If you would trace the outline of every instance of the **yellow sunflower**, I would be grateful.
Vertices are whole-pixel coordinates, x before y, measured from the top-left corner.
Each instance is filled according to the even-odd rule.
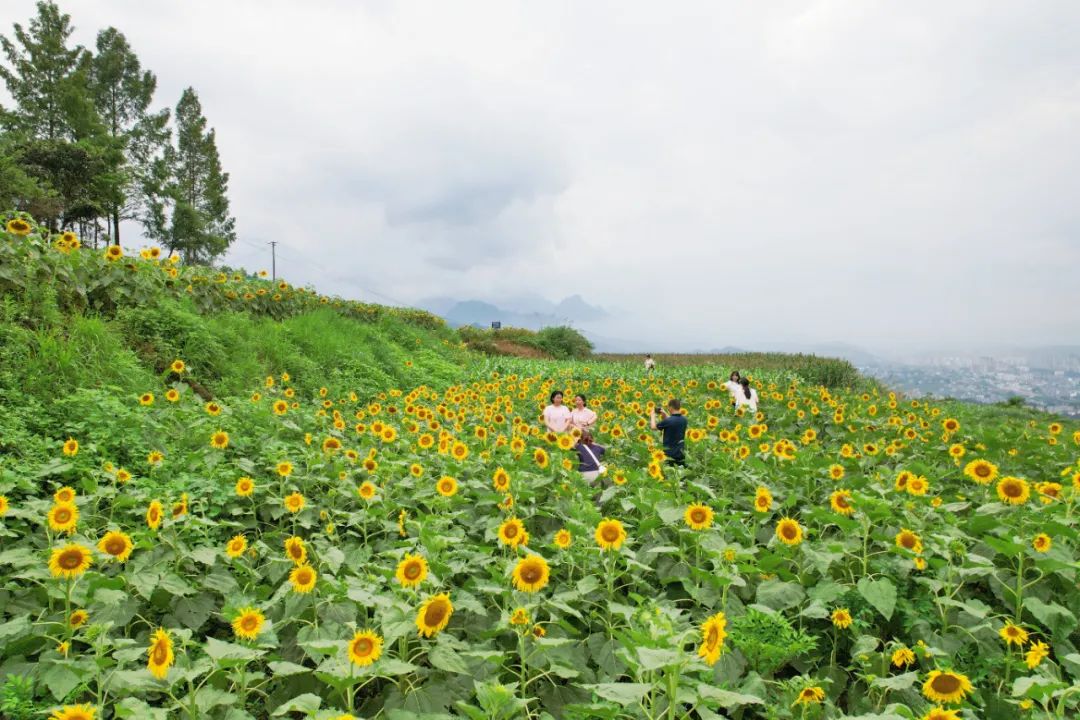
[[[921,554],[923,550],[923,546],[920,536],[912,530],[902,528],[895,538],[895,545],[900,548],[911,551],[916,554]]]
[[[439,494],[444,497],[452,497],[458,492],[458,482],[452,477],[448,476],[444,476],[436,483],[436,489]]]
[[[830,496],[830,506],[836,512],[848,516],[852,515],[855,509],[852,501],[852,497],[850,491],[845,489],[841,489],[833,492]]]
[[[247,550],[247,540],[243,534],[237,534],[230,539],[226,545],[226,553],[229,558],[234,559],[242,555]]]
[[[626,539],[627,534],[621,522],[617,520],[605,518],[597,526],[594,533],[595,540],[602,550],[618,550]]]
[[[98,543],[98,549],[120,563],[126,562],[133,550],[133,543],[130,537],[125,533],[117,531],[109,531]]]
[[[301,594],[305,594],[311,592],[315,587],[318,575],[314,568],[309,565],[296,565],[291,572],[289,579],[294,591]]]
[[[379,659],[382,652],[383,638],[370,630],[361,630],[356,633],[349,643],[348,652],[350,662],[361,667],[370,665]]]
[[[161,504],[158,500],[155,500],[150,503],[145,516],[147,524],[150,529],[155,530],[160,526],[163,516],[163,508]]]
[[[284,498],[284,507],[291,513],[297,513],[301,511],[305,505],[305,498],[298,492],[294,492]]]
[[[359,496],[365,500],[371,500],[374,496],[376,492],[376,487],[371,481],[365,481],[359,486],[357,491]]]
[[[87,622],[89,618],[88,612],[82,609],[77,609],[70,614],[69,619],[69,626],[75,629],[79,628]]]
[[[1029,669],[1033,669],[1039,665],[1049,654],[1049,648],[1043,641],[1034,641],[1025,655],[1025,663]]]
[[[536,448],[533,454],[533,458],[536,465],[541,469],[546,469],[549,465],[550,459],[548,453],[542,448]]]
[[[140,395],[139,400],[140,405],[145,407],[152,406],[154,402],[155,398],[153,394],[149,392],[147,392]]]
[[[441,631],[447,626],[454,610],[452,603],[448,594],[444,593],[430,597],[420,608],[417,614],[415,622],[419,634],[429,638]]]
[[[519,559],[513,571],[513,583],[516,589],[525,592],[537,592],[542,589],[548,584],[550,575],[549,567],[545,559],[537,555],[529,555]]]
[[[769,490],[764,487],[758,487],[755,492],[754,507],[756,512],[767,512],[771,509],[773,498]]]
[[[79,450],[79,444],[77,440],[70,438],[62,445],[62,451],[65,456],[73,457],[76,456]]]
[[[510,489],[510,477],[506,470],[500,466],[494,471],[492,482],[493,482],[493,486],[497,491],[505,493]]]
[[[719,658],[723,650],[725,640],[727,636],[726,629],[727,620],[723,612],[718,612],[705,620],[700,629],[702,640],[697,653],[708,665],[714,665]]]
[[[52,551],[49,562],[49,568],[53,577],[63,577],[67,579],[76,578],[87,570],[93,561],[90,549],[82,545],[74,543],[70,543]]]
[[[517,517],[511,517],[502,523],[498,530],[499,543],[513,547],[520,545],[527,544],[528,535],[522,522]]]
[[[282,416],[288,412],[289,406],[288,402],[279,399],[275,401],[272,405],[272,410],[275,415]]]
[[[279,461],[275,468],[278,475],[282,477],[288,477],[294,472],[294,467],[292,463],[288,461]]]
[[[847,608],[837,608],[832,612],[831,617],[832,624],[839,629],[846,629],[851,626],[853,621],[850,612]]]
[[[775,532],[777,538],[783,543],[790,546],[798,545],[803,539],[803,531],[799,523],[795,520],[789,517],[784,517],[778,522]]]
[[[977,483],[982,485],[986,485],[996,479],[998,472],[997,466],[983,459],[976,459],[967,463],[964,468],[964,474]]]
[[[554,544],[560,549],[568,549],[572,543],[572,535],[567,529],[563,528],[556,532],[554,539]]]
[[[999,630],[999,634],[1003,641],[1008,645],[1015,645],[1021,647],[1027,644],[1029,636],[1026,630],[1010,621],[1007,621],[1005,625]]]
[[[159,628],[151,637],[151,641],[148,651],[148,669],[156,679],[165,679],[169,669],[174,662],[174,653],[171,638],[166,630]]]
[[[255,488],[255,484],[252,478],[244,476],[238,479],[235,486],[235,491],[238,496],[243,497],[248,497],[252,495]]]
[[[942,703],[957,703],[962,701],[966,695],[973,691],[970,681],[966,675],[949,670],[941,671],[932,669],[923,685],[922,691],[925,697],[932,701]]]
[[[425,558],[419,555],[406,554],[397,566],[395,573],[395,577],[400,584],[404,587],[416,587],[425,580],[428,574],[428,565]]]
[[[1037,534],[1032,542],[1032,546],[1037,552],[1044,553],[1049,551],[1052,546],[1052,540],[1050,536],[1044,533]]]
[[[792,705],[802,705],[819,704],[823,702],[825,698],[825,692],[820,686],[807,686],[800,691]]]
[[[843,479],[845,475],[845,468],[838,464],[834,464],[829,467],[829,474],[832,479],[837,480]]]
[[[20,218],[14,218],[7,221],[6,226],[6,232],[19,236],[26,236],[31,232],[32,226],[24,220]]]
[[[58,503],[49,510],[47,516],[49,527],[56,532],[65,532],[70,535],[75,531],[79,516],[79,511],[76,505],[72,503]]]
[[[296,565],[304,564],[307,558],[307,553],[306,546],[303,539],[297,536],[292,536],[286,540],[284,544],[286,556]]]
[[[684,521],[692,530],[699,530],[708,529],[712,524],[714,517],[714,512],[709,506],[702,504],[693,504],[686,508],[684,515]]]
[[[891,658],[892,665],[899,668],[913,664],[915,661],[915,657],[914,652],[905,646],[902,646],[893,651]]]
[[[95,720],[97,711],[93,706],[86,704],[78,704],[80,705],[63,706],[62,709],[54,711],[50,716],[49,720]]]
[[[999,499],[1004,503],[1014,505],[1018,505],[1026,503],[1030,496],[1030,488],[1028,483],[1023,479],[1011,476],[1007,476],[998,481],[996,489]]]
[[[3,495],[0,495],[0,517],[6,515],[9,509],[9,501],[7,497]]]
[[[236,638],[251,640],[256,640],[261,633],[265,620],[263,613],[257,609],[252,607],[244,607],[239,610],[237,615],[232,622],[232,628]]]

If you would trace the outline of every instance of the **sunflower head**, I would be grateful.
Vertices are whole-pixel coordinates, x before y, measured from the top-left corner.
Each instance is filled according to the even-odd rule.
[[[251,607],[240,608],[232,623],[232,628],[236,637],[241,639],[252,640],[256,640],[261,632],[265,621],[265,617],[262,612],[255,608]]]
[[[803,539],[803,530],[797,521],[789,517],[783,517],[776,526],[775,535],[783,543],[790,546],[798,545]]]
[[[361,667],[370,665],[379,659],[382,652],[383,638],[370,630],[361,630],[349,641],[348,652],[350,662]]]
[[[89,568],[93,561],[90,549],[76,543],[70,543],[52,551],[49,562],[50,571],[54,577],[61,577],[69,579],[75,578],[82,574]]]
[[[439,494],[444,497],[451,497],[457,493],[458,487],[457,480],[449,476],[444,476],[436,483],[436,489]]]
[[[702,642],[698,649],[698,654],[708,665],[714,665],[719,658],[723,650],[725,640],[727,636],[726,629],[727,620],[723,612],[719,612],[707,619],[701,626],[701,634]]]
[[[950,670],[932,670],[923,685],[922,692],[931,701],[943,703],[957,703],[963,700],[967,694],[974,690],[967,676]]]
[[[98,549],[102,552],[118,562],[125,562],[130,556],[134,546],[132,540],[126,533],[115,531],[110,531],[98,542]]]
[[[713,510],[709,506],[702,504],[693,504],[686,508],[684,515],[684,521],[692,530],[703,530],[709,528],[713,522],[714,514]]]
[[[425,559],[421,555],[406,554],[403,559],[399,562],[394,576],[403,587],[417,587],[425,580],[428,574],[428,565]]]
[[[1007,476],[1000,479],[995,489],[1001,502],[1012,505],[1020,505],[1026,503],[1030,496],[1030,487],[1026,480],[1011,476]]]
[[[418,633],[429,638],[435,635],[446,627],[454,610],[452,603],[448,594],[443,593],[430,597],[420,608],[416,617],[415,623],[418,629]]]
[[[550,572],[548,564],[545,559],[537,555],[528,555],[518,560],[513,572],[513,583],[516,589],[525,592],[536,592],[544,588],[549,582]]]
[[[626,539],[627,534],[621,522],[617,520],[605,518],[597,525],[594,535],[596,543],[600,546],[602,550],[618,550]]]
[[[290,582],[294,591],[298,593],[305,594],[310,592],[314,589],[317,578],[317,572],[310,565],[302,564],[294,567],[290,574]]]
[[[556,532],[554,539],[554,544],[560,549],[568,549],[572,543],[572,535],[567,529],[563,528]]]

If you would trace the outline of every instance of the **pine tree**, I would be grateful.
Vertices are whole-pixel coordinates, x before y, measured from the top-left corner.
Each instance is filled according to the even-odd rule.
[[[95,54],[87,60],[90,95],[101,117],[108,135],[123,145],[123,165],[120,178],[121,186],[120,198],[109,209],[109,228],[114,241],[120,243],[120,221],[138,218],[148,203],[144,193],[155,160],[160,157],[168,137],[168,109],[150,114],[149,109],[157,84],[156,77],[151,71],[144,71],[138,58],[122,33],[111,27],[98,33]]]
[[[214,129],[207,130],[207,122],[194,89],[188,88],[183,93],[175,111],[176,144],[167,146],[162,162],[157,165],[149,180],[163,187],[162,199],[151,206],[149,228],[151,235],[158,238],[170,252],[179,252],[187,262],[207,262],[222,254],[235,239],[235,221],[230,215],[227,195],[228,175],[222,171]]]

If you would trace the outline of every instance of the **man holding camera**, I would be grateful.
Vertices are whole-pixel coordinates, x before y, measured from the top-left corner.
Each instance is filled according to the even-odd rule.
[[[688,422],[685,416],[681,414],[681,404],[678,399],[672,398],[667,405],[668,412],[654,406],[650,410],[650,425],[653,430],[661,430],[663,434],[662,444],[668,462],[676,465],[685,466],[684,448],[685,444],[685,435]],[[658,423],[657,412],[662,418]]]

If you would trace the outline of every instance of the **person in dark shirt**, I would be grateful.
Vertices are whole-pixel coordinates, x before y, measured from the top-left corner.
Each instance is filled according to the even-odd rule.
[[[590,431],[584,430],[576,447],[579,459],[579,469],[584,479],[591,484],[602,474],[601,469],[605,469],[601,459],[605,452],[605,448],[596,444]]]
[[[681,466],[685,464],[685,455],[684,451],[687,420],[685,416],[680,413],[682,403],[677,399],[673,398],[667,403],[668,413],[655,407],[650,410],[650,425],[653,430],[661,430],[663,434],[663,448],[668,462]],[[658,410],[662,418],[658,423],[657,419]]]

